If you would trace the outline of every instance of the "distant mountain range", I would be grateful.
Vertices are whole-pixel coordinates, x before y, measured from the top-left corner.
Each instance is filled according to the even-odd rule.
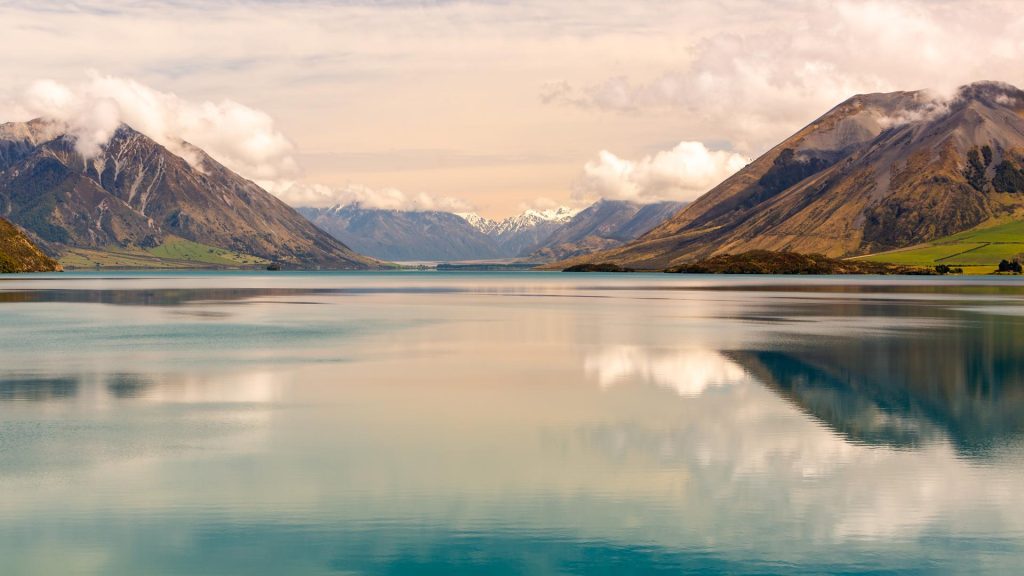
[[[300,208],[297,210],[319,227],[359,252],[381,259],[400,261],[452,261],[520,258],[540,262],[566,257],[618,245],[638,237],[678,211],[684,204],[672,202],[644,205],[621,201],[601,201],[581,211],[566,207],[544,210],[527,210],[520,214],[496,221],[471,213],[452,213],[432,211],[403,211],[366,208],[353,204],[328,208]]]
[[[186,145],[195,166],[127,125],[121,125],[96,157],[86,158],[76,151],[74,138],[62,133],[56,125],[42,120],[0,125],[0,215],[23,227],[50,255],[63,255],[76,248],[81,258],[101,260],[105,254],[117,254],[143,262],[159,262],[159,248],[173,243],[183,264],[223,261],[254,264],[268,261],[295,267],[364,268],[377,265],[374,260],[361,256],[307,221],[291,208],[255,184],[235,174],[197,148]]]
[[[918,244],[969,229],[1024,218],[1024,92],[1007,84],[983,82],[963,87],[951,100],[939,100],[922,91],[859,95],[845,101],[708,192],[672,218],[624,246],[561,262],[553,267],[602,262],[640,269],[660,269],[716,255],[759,249],[823,254],[838,257],[874,253]]]
[[[452,213],[437,211],[405,211],[363,208],[356,204],[326,208],[298,208],[299,212],[317,226],[358,252],[389,261],[425,261],[493,259],[507,257],[492,239],[461,217]]]

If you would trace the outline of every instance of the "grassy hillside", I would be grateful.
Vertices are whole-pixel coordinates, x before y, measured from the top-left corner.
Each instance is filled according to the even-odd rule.
[[[266,266],[270,261],[255,256],[244,254],[171,236],[163,245],[148,249],[118,247],[101,250],[82,248],[70,248],[62,255],[61,262],[66,269],[120,268],[125,269],[140,268],[163,269],[228,268],[245,268]]]
[[[0,273],[11,273],[56,271],[61,269],[59,264],[39,250],[20,229],[4,219],[0,219]]]
[[[949,236],[924,244],[901,250],[869,255],[859,259],[880,262],[921,266],[932,266],[943,264],[953,267],[963,267],[966,273],[984,274],[992,272],[1001,260],[1012,260],[1016,257],[1024,255],[1024,220],[968,231]]]

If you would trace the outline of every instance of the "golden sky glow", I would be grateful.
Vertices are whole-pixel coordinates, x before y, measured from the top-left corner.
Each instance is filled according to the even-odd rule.
[[[190,107],[185,134],[196,135],[205,121],[222,132],[197,139],[212,155],[293,203],[327,203],[346,198],[345,187],[402,190],[412,207],[473,208],[488,216],[503,216],[529,206],[586,202],[596,198],[691,199],[706,189],[708,179],[758,154],[853,93],[926,88],[946,91],[960,84],[983,79],[1022,83],[1021,57],[1024,53],[1024,13],[1016,2],[734,2],[390,2],[380,3],[244,1],[215,6],[198,2],[0,2],[0,46],[5,52],[0,104],[3,119],[19,120],[45,111],[49,101],[27,102],[26,91],[50,78],[73,94],[92,89],[93,98],[120,98],[129,82],[180,101],[168,114]],[[263,135],[284,136],[288,148],[259,149]],[[241,130],[263,130],[242,149]],[[231,115],[241,109],[266,114],[238,119]],[[76,106],[94,110],[95,100],[85,99]],[[95,88],[96,78],[109,80],[102,91]],[[181,137],[172,121],[167,137]]]

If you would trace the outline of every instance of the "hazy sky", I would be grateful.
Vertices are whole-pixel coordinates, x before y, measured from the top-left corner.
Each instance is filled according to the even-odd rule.
[[[475,2],[134,1],[58,2],[0,0],[1,117],[17,121],[45,113],[68,123],[84,144],[102,145],[112,122],[125,120],[169,146],[182,137],[203,147],[219,160],[297,205],[356,199],[381,206],[474,208],[486,215],[503,216],[525,207],[588,201],[597,198],[690,199],[853,93],[926,88],[947,92],[959,84],[986,78],[1024,85],[1024,5],[1019,2],[950,1],[888,2],[765,1]]]

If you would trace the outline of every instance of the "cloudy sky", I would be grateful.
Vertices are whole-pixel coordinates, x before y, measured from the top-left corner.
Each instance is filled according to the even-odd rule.
[[[112,123],[127,121],[173,149],[181,138],[201,146],[224,163],[294,204],[326,204],[350,198],[392,207],[475,209],[488,216],[503,216],[529,206],[584,202],[598,198],[691,199],[846,97],[859,92],[928,88],[945,93],[969,81],[989,79],[1024,85],[1024,13],[1019,2],[954,1],[878,2],[777,0],[581,2],[456,2],[255,0],[211,3],[187,0],[82,1],[0,0],[0,73],[0,114],[5,121],[47,114],[64,122],[79,136],[82,151],[102,145]]]

